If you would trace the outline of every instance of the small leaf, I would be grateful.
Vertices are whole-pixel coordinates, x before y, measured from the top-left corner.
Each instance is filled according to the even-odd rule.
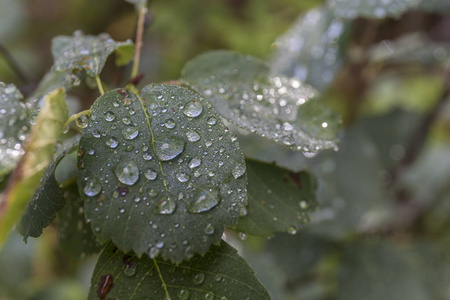
[[[45,171],[39,186],[36,190],[33,197],[28,206],[17,227],[19,231],[24,237],[25,241],[29,236],[34,237],[39,237],[42,233],[43,228],[47,227],[52,222],[56,216],[56,213],[62,209],[66,203],[63,191],[55,177],[55,171],[60,161],[77,147],[79,142],[79,137],[63,145]]]
[[[102,252],[95,268],[91,283],[91,287],[88,299],[213,299],[270,299],[268,293],[255,276],[254,272],[245,261],[238,255],[236,250],[223,241],[218,245],[213,245],[204,256],[195,255],[190,261],[177,265],[158,259],[150,259],[145,256],[140,259],[132,254],[127,255],[116,248],[111,244]]]
[[[349,22],[336,17],[330,10],[324,7],[319,9],[314,9],[299,18],[289,30],[274,43],[276,50],[271,61],[271,70],[275,73],[295,77],[306,83],[311,85],[320,90],[326,89],[330,84],[334,78],[335,74],[340,70],[343,64],[343,52],[344,36],[349,28]]]
[[[0,82],[0,181],[3,181],[8,174],[13,170],[24,153],[23,146],[23,142],[30,129],[29,113],[27,108],[20,100],[22,99],[22,95],[18,89],[13,85]]]
[[[242,217],[235,229],[238,231],[261,236],[271,236],[276,232],[284,231],[294,234],[297,232],[299,225],[308,221],[308,212],[316,208],[315,195],[317,183],[314,177],[307,172],[303,172],[295,173],[278,167],[274,165],[250,160],[247,160],[248,182],[248,195],[249,203],[246,216]]]
[[[201,55],[187,63],[183,70],[183,79],[204,95],[224,118],[240,127],[251,131],[297,150],[312,151],[328,148],[334,148],[336,144],[335,136],[338,130],[340,118],[318,98],[312,99],[316,93],[313,88],[303,84],[297,79],[271,75],[268,65],[254,58],[227,51],[214,51]],[[302,114],[302,110],[306,107],[321,110],[325,118],[318,120],[309,115]],[[325,115],[324,111],[330,112]]]
[[[121,42],[116,42],[107,34],[101,34],[98,36],[84,35],[78,31],[72,36],[59,36],[53,39],[52,44],[52,51],[55,61],[53,68],[58,72],[71,71],[87,72],[85,73],[93,78],[99,75],[105,63],[107,58],[112,52],[116,51],[116,64],[121,65],[126,65],[131,59],[133,55],[133,51],[134,47],[131,41]]]
[[[148,4],[146,3],[149,1],[145,0],[124,0],[127,2],[134,4],[137,10],[140,10],[142,8],[147,7]]]
[[[358,17],[363,17],[379,19],[390,17],[398,17],[409,9],[414,8],[422,1],[420,0],[391,0],[387,1],[381,0],[333,0],[329,2],[330,9],[334,10],[335,17],[354,19]]]
[[[196,93],[180,86],[148,85],[139,97],[127,90],[114,90],[100,97],[92,107],[92,113],[87,127],[83,129],[80,146],[78,186],[85,202],[86,217],[90,219],[95,234],[102,243],[111,240],[124,252],[132,250],[139,255],[158,250],[164,258],[176,262],[191,258],[194,253],[205,253],[211,244],[220,240],[225,225],[233,226],[237,221],[241,210],[246,204],[246,187],[245,162],[238,145],[209,103]]]
[[[35,121],[28,139],[25,149],[25,154],[12,175],[9,181],[6,189],[0,202],[0,244],[4,242],[8,233],[12,227],[19,219],[33,195],[35,189],[39,186],[39,182],[43,175],[45,169],[52,159],[57,141],[63,131],[64,124],[68,117],[68,110],[65,101],[65,94],[64,89],[58,89],[44,97],[44,105]]]
[[[91,229],[90,225],[86,220],[83,206],[83,202],[80,196],[76,185],[73,185],[65,189],[64,197],[66,198],[67,202],[63,209],[59,212],[57,217],[58,235],[60,246],[63,251],[77,258],[83,257],[87,255],[98,253],[102,248]]]

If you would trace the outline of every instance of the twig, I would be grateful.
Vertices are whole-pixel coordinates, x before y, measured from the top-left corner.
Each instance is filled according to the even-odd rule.
[[[98,75],[95,77],[97,85],[100,95],[104,95],[104,91],[102,83],[100,78]]]
[[[4,45],[0,43],[0,54],[4,57],[6,61],[10,66],[11,68],[17,75],[22,81],[28,84],[32,82],[33,81],[31,77],[25,72],[14,58],[12,55]]]
[[[130,78],[134,78],[138,75],[140,59],[141,50],[143,42],[142,43],[144,29],[145,19],[146,13],[147,15],[148,10],[146,7],[142,7],[139,11],[138,18],[136,35],[135,50],[133,64],[131,73]]]

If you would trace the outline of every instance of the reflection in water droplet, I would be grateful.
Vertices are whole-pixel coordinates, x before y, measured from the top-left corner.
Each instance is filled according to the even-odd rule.
[[[167,121],[166,119],[165,126],[166,128],[171,129],[175,127],[176,125],[175,121],[172,119],[168,119]]]
[[[215,297],[213,293],[209,293],[209,292],[205,294],[204,299],[205,300],[214,300],[214,296]]]
[[[153,189],[151,189],[147,190],[147,191],[150,197],[155,197],[159,194],[158,193],[157,191]]]
[[[135,275],[137,271],[137,269],[136,262],[129,257],[127,256],[125,257],[124,258],[125,268],[123,271],[123,272],[126,276],[131,277]]]
[[[115,137],[111,137],[106,141],[106,145],[109,146],[109,147],[114,149],[115,148],[118,146],[118,142],[116,138]]]
[[[199,167],[201,164],[201,159],[197,157],[194,157],[190,159],[188,163],[189,168],[193,169],[194,168]]]
[[[239,238],[242,240],[246,240],[247,239],[247,235],[245,233],[241,232],[240,234],[239,232]]]
[[[130,125],[131,123],[131,118],[127,117],[124,117],[122,120],[122,122],[126,125]]]
[[[179,300],[188,300],[190,297],[190,291],[188,290],[183,289],[178,292],[177,296]]]
[[[92,178],[87,181],[85,186],[84,189],[84,194],[87,196],[95,196],[99,194],[101,192],[102,188],[100,181],[96,178]]]
[[[288,233],[292,235],[295,235],[297,232],[297,227],[295,226],[290,226],[288,229]]]
[[[111,122],[115,120],[115,115],[114,113],[110,111],[106,111],[104,114],[105,114],[105,120],[109,122]]]
[[[191,176],[185,173],[179,173],[177,174],[176,175],[177,179],[181,182],[185,182],[189,181],[190,177]]]
[[[139,169],[137,165],[134,161],[130,161],[128,162],[122,162],[117,165],[114,170],[114,172],[120,182],[127,185],[133,185],[138,181],[139,177]]]
[[[143,159],[146,160],[151,160],[152,158],[152,156],[148,153],[144,153],[143,155]]]
[[[172,198],[168,197],[165,197],[160,200],[156,209],[155,212],[156,213],[165,215],[166,214],[171,214],[175,211],[176,207],[176,203],[175,202]]]
[[[202,284],[204,282],[205,278],[205,274],[203,273],[199,273],[195,275],[193,280],[194,284]]]
[[[123,135],[125,139],[131,140],[137,137],[139,133],[138,129],[134,127],[126,127],[122,132]]]
[[[81,128],[85,128],[88,124],[88,117],[86,115],[82,115],[76,119],[76,125]]]
[[[192,100],[186,105],[184,110],[183,112],[186,116],[191,117],[195,117],[199,116],[202,112],[203,111],[203,107],[201,103],[200,102],[196,100]]]
[[[235,179],[237,179],[242,176],[245,172],[245,167],[243,166],[239,165],[237,166],[233,169],[232,174]]]
[[[161,161],[168,161],[173,159],[182,153],[184,149],[185,144],[184,140],[178,137],[173,136],[169,138],[165,137],[163,139],[159,140],[156,141],[156,145],[155,150],[156,150],[156,154]]]
[[[187,139],[191,142],[195,142],[199,140],[200,140],[200,136],[196,131],[192,130],[188,130],[186,133],[186,135]]]
[[[209,235],[213,234],[215,229],[214,228],[214,227],[210,222],[205,228],[204,232]]]
[[[195,200],[188,205],[188,211],[194,213],[199,213],[203,212],[208,211],[218,204],[220,200],[220,197],[219,190],[215,188],[209,188],[211,189],[201,191],[196,195]]]
[[[151,247],[148,254],[151,259],[155,258],[159,253],[160,251],[160,249],[156,247]]]
[[[211,125],[215,125],[217,121],[218,120],[214,117],[212,116],[207,119],[207,124]]]
[[[155,170],[149,169],[144,173],[144,174],[147,179],[151,180],[155,180],[157,176],[157,172],[153,171]]]

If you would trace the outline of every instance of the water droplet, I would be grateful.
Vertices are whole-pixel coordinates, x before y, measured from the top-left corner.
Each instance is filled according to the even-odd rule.
[[[209,117],[207,120],[207,124],[210,125],[215,125],[217,121],[217,119],[213,116]]]
[[[171,214],[175,211],[176,205],[175,201],[174,201],[169,197],[165,197],[160,200],[156,209],[155,212],[159,214]]]
[[[194,168],[199,167],[201,164],[201,159],[197,157],[194,157],[190,159],[188,163],[189,168],[193,169]]]
[[[205,278],[205,274],[203,273],[199,273],[195,275],[193,280],[194,284],[202,284],[204,282]]]
[[[111,122],[115,120],[115,115],[114,113],[110,111],[106,111],[104,114],[105,114],[105,120],[109,122]]]
[[[151,160],[152,158],[152,156],[148,153],[144,153],[143,155],[143,159],[146,160]]]
[[[299,202],[299,205],[301,209],[307,209],[308,207],[309,206],[307,201],[303,200]]]
[[[214,296],[215,297],[213,293],[209,293],[209,292],[205,294],[204,299],[207,300],[214,300]]]
[[[82,115],[76,119],[76,125],[81,128],[83,128],[87,127],[88,123],[88,117],[86,115]]]
[[[185,182],[189,181],[190,177],[191,176],[185,173],[179,173],[177,174],[176,175],[177,179],[181,182]]]
[[[166,128],[171,129],[175,127],[176,125],[175,121],[172,119],[168,119],[167,121],[166,119],[165,126]]]
[[[98,130],[94,130],[96,131],[93,131],[93,134],[94,138],[100,138],[101,135],[99,131]]]
[[[130,161],[128,162],[122,162],[117,165],[114,170],[114,172],[120,182],[127,185],[133,185],[138,181],[139,177],[139,169],[137,165],[134,161]]]
[[[106,141],[106,145],[109,146],[109,147],[114,149],[115,148],[118,146],[118,142],[116,138],[115,137],[111,137]]]
[[[196,131],[192,130],[188,130],[186,133],[186,135],[187,139],[191,142],[195,142],[199,140],[200,140],[200,136]]]
[[[74,74],[69,74],[71,75],[66,76],[66,80],[68,81],[70,85],[75,86],[79,86],[81,82],[80,78]]]
[[[213,234],[215,229],[214,228],[214,227],[210,222],[205,228],[204,232],[209,235]]]
[[[159,194],[158,193],[157,191],[153,189],[151,189],[147,190],[147,191],[150,197],[155,197]]]
[[[147,179],[151,180],[155,180],[157,176],[157,172],[153,171],[155,170],[149,169],[144,173],[144,174]]]
[[[156,247],[151,247],[149,251],[149,257],[152,259],[156,257],[158,255],[160,251],[160,249]]]
[[[245,233],[241,232],[239,234],[239,238],[242,240],[246,240],[247,239],[247,235]]]
[[[188,300],[190,297],[190,292],[189,290],[185,290],[183,289],[178,292],[177,296],[179,300]]]
[[[161,161],[168,161],[173,159],[182,153],[184,149],[185,144],[184,140],[178,137],[172,137],[168,138],[166,137],[159,141],[157,139],[155,150],[156,150],[156,154]]]
[[[90,155],[94,155],[95,154],[95,150],[92,148],[88,148],[87,153]]]
[[[222,276],[218,274],[216,274],[215,277],[215,281],[220,282],[222,280]]]
[[[238,165],[233,169],[232,174],[235,179],[237,179],[242,176],[245,172],[245,167],[240,165]]]
[[[137,269],[136,262],[129,257],[125,256],[127,257],[124,257],[125,268],[123,271],[123,272],[126,276],[131,277],[135,275],[137,271]]]
[[[139,133],[138,129],[134,127],[126,127],[122,132],[123,135],[125,139],[131,140],[137,137]]]
[[[196,195],[195,200],[188,205],[188,210],[193,213],[199,213],[203,212],[208,211],[218,204],[220,200],[220,197],[219,190],[215,188],[209,188],[211,189],[201,191]]]
[[[90,178],[92,179],[87,180],[86,184],[84,188],[84,192],[86,196],[90,196],[90,197],[98,195],[101,192],[102,188],[101,184],[99,180],[95,178]]]
[[[195,117],[199,116],[202,112],[203,111],[203,107],[201,103],[200,102],[196,100],[192,100],[186,105],[184,110],[183,112],[186,116],[191,117]]]
[[[290,226],[288,229],[288,233],[292,235],[295,235],[296,234],[298,229],[297,228],[296,226]]]

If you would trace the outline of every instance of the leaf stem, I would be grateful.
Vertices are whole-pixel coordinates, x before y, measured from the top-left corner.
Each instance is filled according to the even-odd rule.
[[[98,75],[95,77],[98,89],[101,95],[104,95],[104,91],[102,83],[100,78]]]
[[[145,17],[148,11],[147,7],[144,6],[139,9],[137,27],[136,33],[135,50],[133,64],[131,73],[130,78],[134,78],[138,75],[140,58],[141,50],[143,42],[142,43],[144,29]]]
[[[72,121],[74,121],[80,117],[80,116],[85,115],[90,115],[92,112],[92,110],[90,109],[79,112],[80,113],[74,114],[69,117],[64,125],[64,127],[68,126]]]
[[[156,260],[157,259],[153,259],[154,264],[156,268],[161,281],[166,295],[167,299],[171,299],[170,296],[169,292],[168,291],[167,286],[164,280],[158,264]]]
[[[31,77],[27,74],[19,64],[18,62],[12,55],[4,45],[0,43],[0,55],[2,55],[11,68],[23,82],[27,83],[31,83],[33,81]]]

